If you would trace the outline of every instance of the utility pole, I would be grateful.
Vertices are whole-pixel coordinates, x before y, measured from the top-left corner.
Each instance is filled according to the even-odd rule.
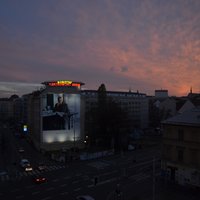
[[[75,144],[76,146],[75,142],[76,144],[76,140],[75,136],[76,138],[75,131],[75,117],[73,115],[73,123],[74,137],[74,153],[75,151]]]
[[[153,187],[152,190],[153,196],[152,200],[155,200],[155,155],[153,158],[153,185],[152,183]]]

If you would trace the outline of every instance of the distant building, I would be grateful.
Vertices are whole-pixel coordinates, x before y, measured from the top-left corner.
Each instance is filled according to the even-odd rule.
[[[119,130],[119,134],[115,132],[113,134],[113,146],[115,144],[115,150],[119,146],[124,149],[128,149],[128,144],[132,143],[132,138],[133,134],[137,131],[138,135],[140,133],[149,126],[149,110],[148,99],[145,93],[134,92],[128,91],[130,92],[114,91],[106,91],[106,95],[108,99],[112,99],[117,105],[122,110],[126,113],[126,117],[122,119],[123,120],[119,122],[120,124]],[[82,93],[83,98],[84,96],[85,106],[85,134],[91,138],[91,145],[94,145],[95,141],[93,141],[92,137],[95,136],[96,132],[93,128],[93,124],[91,121],[90,117],[87,113],[94,108],[97,108],[98,104],[98,91],[92,90],[83,90]],[[115,137],[115,141],[114,143],[114,136]],[[117,143],[121,143],[117,145],[116,146]],[[119,124],[116,124],[116,126],[119,125]],[[119,138],[117,140],[116,137],[117,137]]]
[[[149,124],[149,120],[148,116],[149,112],[148,100],[146,94],[137,92],[131,92],[111,91],[107,91],[107,96],[111,98],[124,110],[128,112],[129,117],[131,120],[131,124],[128,125],[133,129],[136,127],[142,129],[143,129],[147,128]],[[85,111],[89,111],[91,107],[93,107],[97,106],[98,96],[98,92],[95,90],[84,90],[80,93],[84,96],[85,100]]]
[[[0,98],[0,120],[2,121],[6,121],[13,120],[14,118],[14,100],[18,98],[18,96],[17,95],[13,95],[9,98]]]
[[[176,99],[172,97],[160,98],[153,97],[149,97],[149,116],[150,126],[153,127],[159,127],[161,122],[161,121],[173,116],[177,113],[176,106]]]
[[[158,98],[167,98],[168,96],[168,90],[164,90],[163,89],[159,90],[155,90],[155,97]]]
[[[188,110],[184,112],[166,120],[162,122],[163,130],[163,138],[162,159],[162,165],[163,175],[168,179],[176,182],[182,185],[187,185],[200,186],[200,108],[195,108],[188,111]]]

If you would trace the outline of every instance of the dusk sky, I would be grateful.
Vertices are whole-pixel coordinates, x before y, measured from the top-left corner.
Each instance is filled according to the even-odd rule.
[[[191,86],[196,93],[200,93],[200,0],[195,0],[0,0],[0,92],[2,96],[20,92],[30,92],[39,86],[41,82],[52,80],[71,80],[85,82],[84,88],[97,90],[101,83],[105,84],[107,90],[122,91],[130,90],[153,95],[156,89],[167,89],[170,95],[180,96],[187,95]]]

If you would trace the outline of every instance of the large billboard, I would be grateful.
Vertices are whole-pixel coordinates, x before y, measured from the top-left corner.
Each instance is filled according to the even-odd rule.
[[[61,142],[72,141],[76,141],[80,139],[80,94],[54,93],[48,93],[44,95],[43,94],[42,103],[42,127],[43,135],[42,133],[43,138],[42,138],[44,143]]]

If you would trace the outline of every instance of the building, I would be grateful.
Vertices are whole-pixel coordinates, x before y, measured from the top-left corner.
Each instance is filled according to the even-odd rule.
[[[176,182],[182,185],[200,186],[200,108],[195,108],[184,112],[166,120],[162,122],[163,130],[163,138],[162,159],[162,165],[163,175],[168,179]]]
[[[150,123],[149,123],[151,127],[160,127],[160,125],[161,121],[162,121],[177,114],[176,105],[176,99],[173,97],[159,98],[153,97],[149,97],[149,119]]]
[[[35,147],[39,150],[43,152],[54,152],[62,150],[65,151],[70,149],[81,148],[84,144],[83,129],[84,131],[84,120],[82,107],[81,92],[81,86],[84,84],[80,82],[68,81],[51,81],[47,82],[43,82],[44,86],[40,91],[36,91],[28,95],[27,107],[28,119],[27,123],[28,127],[28,137],[33,143]],[[57,102],[63,99],[63,102]],[[59,105],[56,107],[54,106]]]
[[[18,97],[17,95],[13,95],[9,98],[0,98],[0,121],[9,122],[13,121],[14,117],[14,101],[19,98]]]
[[[108,120],[110,125],[106,124],[106,129],[102,135],[94,136],[99,131],[94,129],[93,120],[91,120],[91,116],[88,114],[90,110],[97,108],[98,104],[98,91],[92,90],[83,90],[82,95],[84,96],[85,104],[85,132],[90,147],[91,146],[99,146],[97,140],[108,148],[110,146],[111,149],[115,149],[115,151],[127,150],[129,145],[135,144],[135,133],[139,134],[143,134],[143,130],[147,128],[149,124],[148,113],[149,112],[148,101],[146,94],[135,92],[127,91],[129,92],[115,91],[106,91],[106,96],[107,100],[116,103],[117,107],[122,110],[125,115],[117,122],[117,124],[113,125],[113,120],[117,120],[116,116],[112,117],[112,112],[111,110],[105,118],[109,116]],[[110,104],[109,108],[112,106]],[[106,140],[107,146],[105,143]]]
[[[148,113],[149,112],[148,101],[146,94],[137,92],[133,92],[111,91],[106,91],[107,97],[108,97],[115,101],[123,110],[127,111],[128,114],[130,119],[131,119],[131,123],[129,125],[131,129],[138,128],[143,129],[147,128],[149,124]],[[82,92],[82,96],[84,96],[85,102],[85,111],[87,112],[91,108],[97,106],[98,96],[98,92],[95,90],[83,90]]]
[[[164,90],[163,89],[159,90],[155,90],[155,97],[158,98],[167,98],[168,96],[168,90]]]
[[[25,95],[25,99],[27,114],[28,112],[27,121],[23,120],[27,125],[27,136],[38,150],[44,152],[58,152],[62,151],[67,152],[76,149],[85,149],[86,147],[87,140],[89,140],[88,136],[96,134],[95,131],[91,131],[87,122],[88,116],[88,111],[93,107],[97,106],[98,98],[98,91],[92,90],[84,90],[80,87],[85,83],[72,81],[49,81],[43,83],[45,86],[38,91],[35,91],[30,94]],[[106,91],[107,96],[117,103],[120,107],[128,113],[129,121],[125,128],[131,132],[136,128],[139,129],[144,129],[148,127],[148,100],[145,94],[137,92],[122,92]],[[59,96],[67,103],[67,111],[63,115],[61,111],[55,112],[55,106]],[[127,140],[127,136],[124,135],[122,139]],[[62,119],[64,115],[66,119]]]

